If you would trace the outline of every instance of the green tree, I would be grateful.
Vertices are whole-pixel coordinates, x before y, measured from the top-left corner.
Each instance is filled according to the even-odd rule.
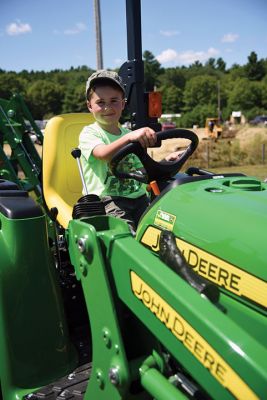
[[[213,104],[217,105],[218,86],[218,82],[216,78],[212,76],[206,75],[201,76],[197,76],[188,81],[185,88],[184,93],[184,102],[185,104],[184,111],[191,111],[195,107],[199,105]]]
[[[203,67],[202,63],[198,60],[197,60],[192,64],[191,64],[189,68],[195,69],[199,70],[199,69],[203,68]]]
[[[161,74],[159,78],[160,86],[164,86],[166,87],[171,86],[175,86],[181,89],[184,89],[186,80],[185,77],[184,71],[180,68],[176,67],[178,68],[171,68],[165,69],[163,73]]]
[[[85,65],[74,70],[68,71],[67,78],[68,78],[64,85],[65,91],[62,109],[63,112],[87,112],[85,93],[85,86],[88,76],[92,74],[93,70],[88,69]],[[64,75],[61,76],[61,82],[64,78]]]
[[[214,69],[216,68],[215,64],[216,62],[215,58],[209,58],[205,64],[205,66],[210,67]]]
[[[248,63],[242,66],[237,64],[226,70],[226,64],[222,58],[210,58],[205,65],[197,61],[188,67],[162,68],[150,51],[145,51],[143,55],[145,74],[145,84],[146,90],[153,90],[156,85],[163,95],[163,111],[172,113],[181,112],[187,124],[202,124],[207,116],[216,116],[218,104],[218,82],[220,82],[220,92],[221,108],[224,119],[229,118],[230,113],[234,110],[240,109],[248,118],[253,117],[258,114],[267,114],[267,59],[259,60],[256,53],[252,51],[248,58]],[[73,112],[86,111],[86,107],[84,95],[84,88],[86,80],[93,70],[84,66],[67,70],[57,69],[48,72],[44,71],[30,71],[24,70],[18,73],[0,69],[0,98],[9,99],[13,93],[18,92],[23,95],[33,113],[34,118],[66,112]]]
[[[245,78],[246,76],[245,68],[244,67],[239,65],[235,63],[236,64],[233,64],[231,68],[228,70],[228,74],[227,78],[231,86],[231,81],[233,84],[233,81],[237,80],[243,77]]]
[[[176,86],[172,85],[173,86],[166,86],[162,92],[162,105],[163,113],[178,113],[180,112],[183,105],[183,99],[182,90]]]
[[[216,69],[219,70],[219,71],[224,73],[226,70],[226,64],[222,58],[221,57],[217,59],[216,64]]]
[[[254,116],[250,114],[254,114],[263,107],[262,100],[262,84],[259,82],[253,82],[246,78],[242,78],[237,80],[229,93],[229,107],[232,111],[236,110],[240,111],[249,118]]]
[[[265,78],[261,83],[262,99],[262,106],[265,110],[264,114],[267,114],[267,74]]]
[[[199,61],[197,61],[192,64],[186,69],[184,71],[185,76],[187,81],[197,76],[205,75],[214,76],[218,78],[219,80],[220,72],[216,67],[215,60],[214,58],[210,58],[203,66]]]
[[[50,81],[42,80],[37,80],[28,87],[26,97],[27,102],[32,113],[35,119],[42,119],[49,116],[61,113],[64,91],[63,87]]]
[[[245,66],[245,71],[248,78],[249,79],[253,81],[257,81],[262,79],[264,77],[265,73],[265,69],[264,65],[263,60],[258,60],[257,54],[256,54],[253,50],[248,57],[248,62]]]
[[[144,85],[146,90],[149,91],[153,91],[155,86],[157,86],[159,82],[159,76],[162,72],[160,64],[155,58],[153,54],[149,51],[145,50],[143,54],[144,66]]]
[[[180,126],[188,128],[192,128],[193,126],[194,125],[205,126],[205,122],[207,117],[210,116],[216,116],[216,106],[211,104],[207,104],[205,105],[199,105],[195,106],[192,110],[185,113],[181,116],[179,123]]]
[[[62,111],[63,113],[74,112],[86,112],[87,110],[85,94],[85,84],[83,83],[78,83],[80,84],[75,84],[69,85],[65,91],[65,93],[62,107]]]
[[[27,81],[15,73],[11,72],[12,73],[6,73],[0,74],[0,98],[8,99],[15,93],[19,93],[23,95],[25,92],[27,84]]]

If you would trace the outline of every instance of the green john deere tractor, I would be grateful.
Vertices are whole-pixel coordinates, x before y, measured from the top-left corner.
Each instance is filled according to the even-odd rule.
[[[65,114],[53,118],[48,122],[44,136],[42,168],[43,207],[15,182],[5,179],[0,180],[0,390],[3,400],[32,399],[85,399],[89,400],[144,399],[170,400],[183,399],[248,400],[267,399],[267,271],[266,267],[267,253],[265,234],[267,223],[267,184],[242,174],[216,174],[190,166],[184,173],[179,172],[198,145],[198,138],[193,132],[181,129],[158,132],[158,145],[166,139],[187,139],[190,143],[179,160],[156,162],[136,143],[128,145],[115,155],[111,163],[111,171],[122,179],[131,178],[156,187],[159,191],[151,194],[151,204],[141,219],[135,238],[124,221],[105,215],[102,202],[90,194],[82,196],[82,185],[74,158],[80,155],[74,150],[82,127],[93,118],[87,114]],[[149,118],[140,84],[143,72],[140,40],[135,40],[129,60],[120,70],[128,91],[134,127],[144,124],[157,127],[156,117]],[[138,37],[140,30],[140,5],[138,1],[126,0],[128,35]],[[142,173],[121,171],[118,164],[129,153],[137,154],[144,167]],[[123,74],[131,68],[132,74]]]

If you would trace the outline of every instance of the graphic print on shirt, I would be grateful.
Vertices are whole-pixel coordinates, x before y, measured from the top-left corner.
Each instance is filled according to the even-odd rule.
[[[142,183],[137,181],[133,179],[119,179],[113,175],[108,169],[104,184],[106,185],[106,191],[109,195],[122,196],[126,196],[130,194],[139,190],[142,184]],[[142,166],[138,158],[135,155],[131,154],[126,157],[120,163],[120,171],[127,172],[131,172],[135,171]]]

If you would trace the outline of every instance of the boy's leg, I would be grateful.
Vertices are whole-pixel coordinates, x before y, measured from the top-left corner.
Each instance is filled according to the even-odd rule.
[[[142,196],[136,199],[131,199],[133,202],[133,209],[132,211],[133,219],[136,225],[137,226],[141,217],[146,210],[150,203],[148,197],[145,195]]]
[[[135,232],[136,228],[136,226],[131,214],[125,201],[124,202],[123,198],[107,196],[102,199],[105,209],[107,215],[110,215],[125,220],[128,224],[130,226],[131,230]]]
[[[118,218],[121,218],[127,222],[134,231],[136,230],[140,218],[145,211],[149,204],[148,196],[144,195],[140,197],[135,199],[123,197],[115,197],[107,196],[102,199],[104,203],[105,208],[107,215],[112,215]]]

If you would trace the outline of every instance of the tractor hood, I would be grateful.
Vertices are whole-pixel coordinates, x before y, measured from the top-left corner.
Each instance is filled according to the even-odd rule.
[[[197,273],[230,292],[263,308],[267,308],[267,271],[266,267],[267,253],[266,233],[267,221],[267,185],[255,179],[242,176],[231,177],[219,176],[213,176],[208,179],[202,179],[176,185],[172,184],[172,190],[166,189],[152,204],[142,220],[137,233],[138,240],[153,251],[157,253],[159,249],[159,237],[162,230],[166,229],[175,233],[177,245],[183,253],[188,263]]]

